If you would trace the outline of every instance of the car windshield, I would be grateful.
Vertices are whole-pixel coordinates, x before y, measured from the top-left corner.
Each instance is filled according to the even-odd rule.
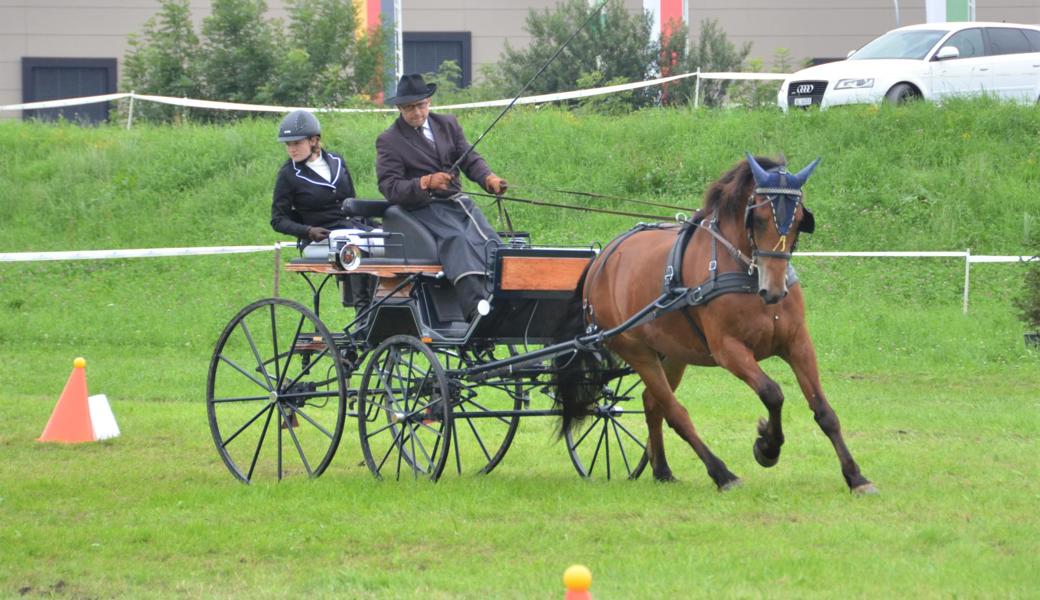
[[[848,60],[897,59],[923,59],[940,38],[948,32],[940,30],[910,30],[906,31],[892,31],[870,42],[854,53]]]

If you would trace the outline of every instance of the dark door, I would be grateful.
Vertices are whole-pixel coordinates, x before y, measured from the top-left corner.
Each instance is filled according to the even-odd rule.
[[[116,92],[116,59],[23,58],[23,98],[25,102],[32,102],[109,94]],[[110,102],[97,103],[66,107],[23,111],[23,117],[51,121],[63,117],[69,121],[94,124],[107,121],[110,108]]]

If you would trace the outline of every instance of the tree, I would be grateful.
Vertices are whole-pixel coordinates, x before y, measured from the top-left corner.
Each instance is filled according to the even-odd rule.
[[[724,72],[740,70],[751,49],[751,42],[746,43],[739,48],[729,41],[726,34],[715,20],[701,21],[699,35],[695,45],[688,44],[688,28],[682,24],[672,24],[671,34],[662,46],[662,55],[670,57],[675,73],[693,72],[699,68],[702,72]],[[722,105],[731,82],[724,80],[701,80],[701,97],[704,105],[713,107]],[[691,78],[668,86],[668,104],[678,104],[692,100],[696,84]]]
[[[129,35],[129,49],[124,59],[123,72],[123,89],[140,93],[183,97],[197,97],[202,89],[197,72],[197,63],[200,51],[200,44],[191,20],[188,0],[161,0],[159,12],[146,21],[142,35]],[[169,119],[178,111],[175,107],[142,102],[138,107],[139,115],[146,118]]]
[[[232,102],[253,102],[275,68],[276,64],[276,50],[283,47],[282,33],[265,18],[266,4],[263,0],[213,0],[212,14],[203,20],[202,31],[204,38],[201,66],[207,97]]]
[[[341,105],[358,95],[374,95],[382,90],[381,70],[383,54],[383,41],[382,28],[378,27],[364,34],[357,34],[358,21],[356,8],[352,0],[295,0],[289,3],[290,19],[288,30],[288,43],[293,50],[284,55],[276,70],[277,74],[265,89],[269,101],[303,103],[331,106]],[[308,82],[302,94],[301,85]],[[306,56],[306,65],[301,59]]]
[[[644,80],[656,73],[657,45],[651,41],[652,24],[648,13],[630,14],[620,0],[609,0],[599,16],[593,19],[531,85],[529,93],[547,93],[575,89],[582,78],[597,72],[601,81],[623,82]],[[540,12],[529,11],[524,29],[531,35],[531,44],[525,49],[515,49],[507,43],[497,66],[489,75],[505,95],[516,93],[581,25],[595,8],[585,0],[564,0],[553,9]],[[656,90],[632,95],[634,104],[642,104],[652,99]]]

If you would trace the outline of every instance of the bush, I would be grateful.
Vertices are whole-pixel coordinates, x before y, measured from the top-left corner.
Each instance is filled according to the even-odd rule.
[[[668,58],[670,71],[675,74],[695,71],[699,69],[704,72],[716,72],[739,71],[751,49],[751,42],[746,43],[738,49],[728,38],[715,20],[701,21],[697,44],[688,44],[688,30],[687,25],[671,22],[671,33],[665,41],[661,49],[661,55]],[[731,82],[724,80],[703,80],[700,87],[701,101],[706,106],[713,107],[722,106]],[[673,105],[691,102],[696,88],[696,83],[692,77],[669,85],[664,100],[665,104]]]
[[[188,0],[163,0],[158,13],[146,21],[142,35],[129,35],[129,49],[124,59],[123,86],[126,91],[182,97],[199,97],[202,89],[198,71],[198,59],[201,52],[200,43],[192,24]],[[141,103],[137,113],[139,117],[166,121],[185,114],[188,109],[151,103]]]
[[[538,94],[572,90],[580,86],[579,81],[590,73],[598,73],[602,81],[641,81],[656,75],[657,69],[658,45],[651,40],[651,23],[648,13],[634,15],[628,12],[620,0],[609,0],[602,12],[580,31],[565,49],[528,88],[526,94]],[[585,22],[596,7],[583,0],[565,0],[551,10],[529,12],[524,29],[531,35],[531,44],[524,50],[513,49],[507,42],[498,64],[490,73],[491,81],[508,96],[517,93],[570,36]],[[644,105],[655,99],[657,91],[651,89],[631,94],[632,106]]]
[[[1022,322],[1030,329],[1035,332],[1040,332],[1040,255],[1026,267],[1027,271],[1024,278],[1024,285],[1020,295],[1013,301]]]
[[[356,34],[357,14],[353,0],[296,0],[288,3],[289,19],[287,32],[280,21],[265,19],[267,7],[263,0],[213,0],[212,14],[203,20],[200,37],[193,28],[188,0],[161,0],[159,13],[147,21],[141,35],[130,35],[130,47],[125,57],[123,88],[150,94],[250,103],[321,106],[339,106],[358,102],[358,96],[377,94],[382,88],[383,35],[381,27],[362,35]],[[245,114],[147,106],[138,113],[142,118],[166,121],[188,116],[205,120],[224,120]]]

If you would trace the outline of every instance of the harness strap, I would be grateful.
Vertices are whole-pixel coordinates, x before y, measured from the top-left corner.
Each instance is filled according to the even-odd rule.
[[[582,308],[585,312],[589,307],[588,297],[589,283],[602,271],[609,259],[625,240],[634,235],[643,231],[667,229],[677,227],[671,223],[639,223],[631,229],[614,239],[604,248],[599,259],[595,264],[595,270],[590,270],[586,276],[582,294]],[[595,321],[595,316],[589,310],[588,321],[591,330],[599,329]]]
[[[718,220],[716,212],[707,226],[702,222],[695,223],[691,224],[698,227],[712,236],[716,242],[720,243],[725,247],[732,258],[737,262],[747,267],[750,272],[752,265],[752,260],[747,257],[729,241],[725,239],[717,229]],[[714,243],[713,245],[713,255],[712,260],[716,259],[714,251]]]

